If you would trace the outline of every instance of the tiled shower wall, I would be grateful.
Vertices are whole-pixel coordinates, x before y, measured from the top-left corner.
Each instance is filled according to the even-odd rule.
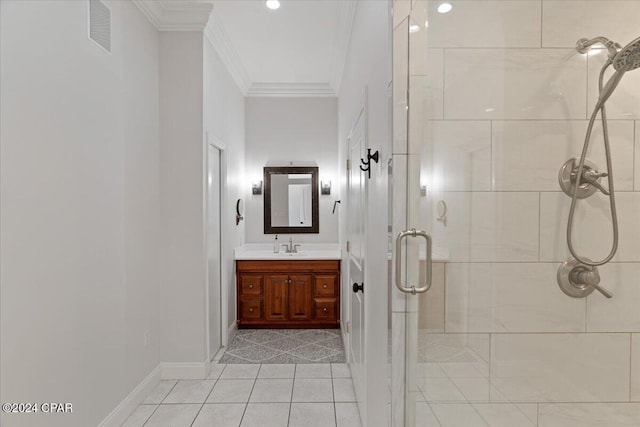
[[[513,410],[533,425],[545,427],[640,425],[640,69],[627,73],[607,105],[620,229],[620,248],[612,263],[600,268],[601,285],[613,292],[613,300],[596,293],[583,300],[567,297],[557,286],[556,271],[560,263],[570,258],[565,239],[570,198],[560,191],[557,180],[559,168],[569,158],[579,156],[592,107],[596,101],[599,70],[606,58],[606,50],[583,56],[573,48],[579,38],[605,36],[624,45],[640,36],[640,1],[555,0],[451,1],[454,10],[444,15],[435,11],[440,2],[414,2],[412,24],[428,26],[426,38],[411,35],[410,145],[422,144],[421,184],[427,186],[427,195],[420,200],[424,228],[431,231],[438,251],[448,253],[443,280],[423,298],[422,308],[435,314],[421,315],[419,360],[424,380],[419,386],[427,403],[418,417],[434,417],[443,425],[452,425],[469,410],[490,426],[491,413]],[[574,235],[578,252],[596,260],[606,256],[611,246],[611,225],[607,198],[599,194],[579,203]],[[588,158],[605,170],[601,125],[595,127]],[[441,199],[447,206],[447,224],[437,220],[436,206]]]

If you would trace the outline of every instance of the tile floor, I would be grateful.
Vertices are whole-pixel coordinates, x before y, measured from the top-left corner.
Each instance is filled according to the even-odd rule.
[[[202,380],[161,381],[158,385],[122,426],[128,427],[361,427],[349,366],[341,363],[273,364],[214,364],[208,379]]]
[[[242,363],[247,364],[258,363],[265,364],[269,363],[280,364],[329,363],[345,363],[344,349],[340,329],[241,329],[237,333],[221,359],[221,363]]]

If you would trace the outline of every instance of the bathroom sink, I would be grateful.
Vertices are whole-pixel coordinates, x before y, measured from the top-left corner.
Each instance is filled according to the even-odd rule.
[[[285,252],[275,253],[271,250],[257,249],[241,249],[236,251],[235,256],[235,260],[267,260],[288,259],[331,260],[331,259],[336,260],[341,259],[341,253],[340,249],[311,249],[307,250],[303,249],[296,253],[287,253]]]

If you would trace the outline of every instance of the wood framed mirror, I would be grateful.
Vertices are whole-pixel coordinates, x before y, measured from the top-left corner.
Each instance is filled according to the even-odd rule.
[[[282,234],[319,233],[319,202],[318,167],[302,166],[292,166],[288,167],[264,167],[264,234]]]

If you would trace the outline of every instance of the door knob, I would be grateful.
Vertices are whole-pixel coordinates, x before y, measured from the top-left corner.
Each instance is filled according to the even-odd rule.
[[[364,284],[358,285],[358,283],[353,283],[353,292],[356,293],[359,291],[364,292]]]

